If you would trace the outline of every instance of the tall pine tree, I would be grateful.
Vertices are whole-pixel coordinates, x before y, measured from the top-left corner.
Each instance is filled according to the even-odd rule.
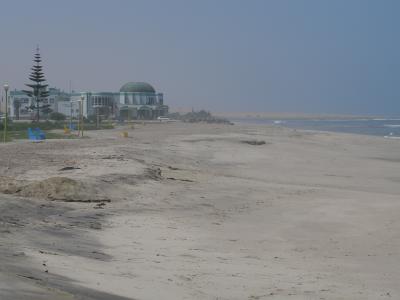
[[[44,75],[43,68],[41,65],[41,58],[38,47],[34,56],[34,60],[35,64],[31,69],[32,71],[29,78],[33,83],[25,85],[31,88],[31,90],[24,90],[25,94],[32,99],[31,104],[28,108],[29,109],[36,112],[36,119],[39,123],[40,119],[40,112],[47,112],[50,110],[50,106],[47,102],[47,97],[50,95],[47,89],[48,85],[44,83],[46,80]]]

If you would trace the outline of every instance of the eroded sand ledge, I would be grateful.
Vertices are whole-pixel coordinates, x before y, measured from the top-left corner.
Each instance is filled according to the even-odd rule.
[[[130,139],[120,139],[117,130],[90,133],[91,139],[54,141],[38,144],[23,142],[0,145],[0,174],[21,182],[44,181],[59,177],[85,182],[88,194],[96,193],[96,199],[107,199],[111,202],[90,203],[62,202],[43,193],[31,199],[29,194],[0,195],[0,299],[187,299],[400,299],[398,262],[400,258],[400,142],[381,138],[341,134],[304,132],[274,127],[181,124],[145,125],[129,132]],[[265,143],[247,143],[243,141],[265,141]]]

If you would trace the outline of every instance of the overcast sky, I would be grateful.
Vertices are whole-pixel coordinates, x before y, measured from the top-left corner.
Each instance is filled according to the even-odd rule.
[[[22,89],[27,81],[36,45],[40,45],[46,76],[50,85],[68,90],[70,80],[75,91],[117,91],[126,81],[146,81],[165,94],[165,101],[173,108],[182,107],[220,111],[243,111],[372,114],[400,114],[400,1],[394,0],[333,0],[278,0],[218,1],[214,0],[150,1],[50,0],[28,1],[1,1],[0,16],[0,83],[8,82],[12,88]]]

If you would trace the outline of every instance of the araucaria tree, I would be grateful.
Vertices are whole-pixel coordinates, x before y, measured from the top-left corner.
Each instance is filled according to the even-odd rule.
[[[40,119],[40,112],[48,113],[50,109],[50,105],[47,102],[47,97],[50,95],[47,89],[48,85],[44,83],[46,80],[43,72],[43,68],[41,65],[41,58],[38,47],[34,59],[35,64],[31,69],[32,71],[29,77],[29,79],[33,82],[25,85],[31,88],[31,90],[24,90],[25,94],[32,99],[31,104],[28,108],[29,109],[36,112],[36,119],[39,123]]]

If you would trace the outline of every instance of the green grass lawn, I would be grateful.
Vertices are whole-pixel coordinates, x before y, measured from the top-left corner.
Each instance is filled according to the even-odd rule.
[[[22,123],[12,122],[8,123],[7,141],[11,141],[21,139],[28,139],[28,127],[33,129],[38,127],[45,132],[46,139],[73,139],[78,138],[76,134],[68,134],[52,132],[52,130],[57,129],[62,129],[70,124],[66,122],[42,122],[38,124],[27,122]],[[109,122],[104,122],[100,124],[99,128],[96,128],[96,124],[92,123],[84,123],[84,131],[100,129],[114,129],[113,123]],[[4,141],[3,140],[3,125],[4,124],[0,123],[0,142]]]
[[[28,139],[28,135],[27,130],[21,130],[19,131],[9,131],[7,134],[7,139],[5,139],[9,142],[14,140],[23,139]],[[67,134],[51,132],[49,131],[44,131],[47,140],[48,139],[72,139],[79,138],[75,135]],[[4,138],[3,131],[0,135],[1,139],[1,143],[3,140],[3,136]]]

